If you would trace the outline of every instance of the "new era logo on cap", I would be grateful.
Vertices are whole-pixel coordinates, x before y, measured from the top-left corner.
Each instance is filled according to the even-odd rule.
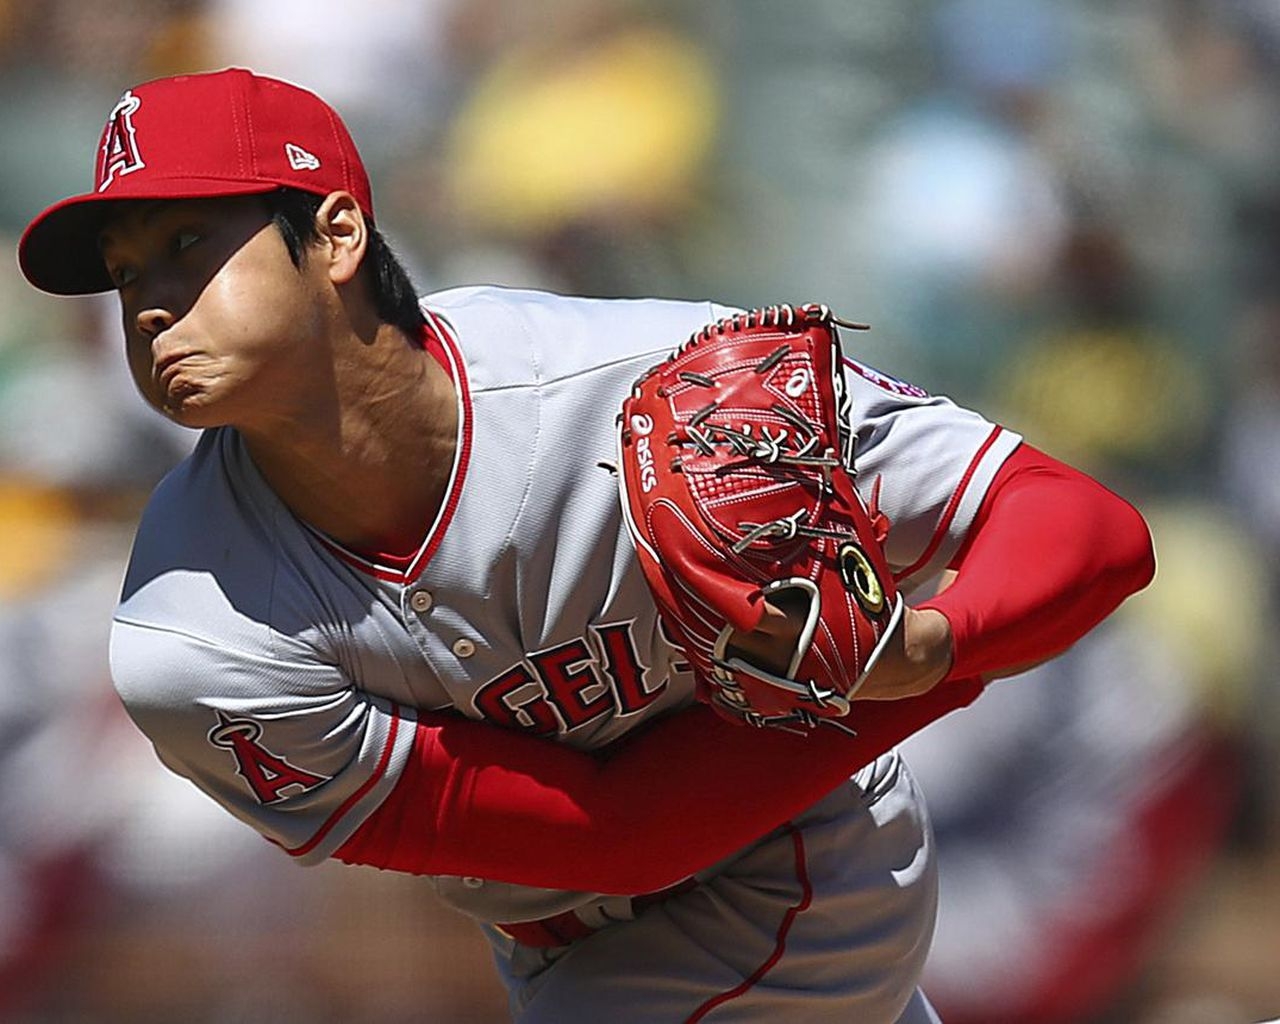
[[[293,143],[285,143],[285,151],[290,167],[294,170],[318,170],[321,165],[319,158],[305,149]]]

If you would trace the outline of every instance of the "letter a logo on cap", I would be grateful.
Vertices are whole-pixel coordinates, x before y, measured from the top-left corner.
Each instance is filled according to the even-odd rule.
[[[109,116],[104,130],[101,150],[97,192],[105,191],[117,175],[124,175],[143,168],[145,164],[138,149],[132,117],[142,103],[131,91],[125,91]]]
[[[319,158],[303,148],[292,143],[285,143],[285,149],[287,158],[291,168],[296,171],[301,170],[318,170],[321,165]]]

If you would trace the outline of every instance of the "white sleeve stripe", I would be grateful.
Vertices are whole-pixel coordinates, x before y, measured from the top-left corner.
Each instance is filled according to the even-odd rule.
[[[387,737],[377,765],[369,778],[334,811],[309,840],[299,846],[292,848],[285,847],[277,842],[292,857],[303,857],[312,852],[351,809],[366,796],[383,777],[389,765],[394,749],[401,719],[399,706],[393,703],[390,710],[391,719]]]
[[[906,568],[894,574],[895,582],[900,583],[925,567],[934,557],[945,538],[967,489],[984,458],[1003,432],[1003,428],[996,425],[971,460],[950,499],[929,542],[918,559]]]

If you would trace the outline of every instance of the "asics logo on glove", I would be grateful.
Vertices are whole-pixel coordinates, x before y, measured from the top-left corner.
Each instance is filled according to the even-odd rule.
[[[804,368],[797,368],[790,376],[784,386],[784,391],[789,397],[796,398],[803,394],[809,385],[809,371]]]
[[[654,459],[648,435],[652,432],[654,424],[652,418],[642,413],[630,417],[630,425],[633,432],[637,437],[635,448],[642,492],[647,493],[653,490],[657,485],[657,479],[654,467]]]

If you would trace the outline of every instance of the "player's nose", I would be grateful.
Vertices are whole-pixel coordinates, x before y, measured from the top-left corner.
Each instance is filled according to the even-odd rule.
[[[174,317],[172,312],[165,308],[158,306],[151,306],[138,312],[135,319],[137,331],[148,338],[154,338],[174,323]]]

